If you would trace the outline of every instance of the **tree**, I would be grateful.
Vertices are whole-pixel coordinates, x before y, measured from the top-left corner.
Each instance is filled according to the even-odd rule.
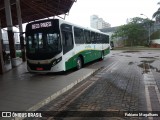
[[[153,15],[152,17],[155,18],[160,16],[160,7]]]
[[[136,45],[140,45],[144,44],[144,35],[145,35],[147,31],[144,26],[147,23],[145,22],[149,22],[147,20],[139,17],[135,17],[131,19],[130,20],[128,23],[128,24],[123,25],[118,28],[112,36],[112,39],[116,38],[114,37],[118,38],[117,37],[126,41],[125,44],[126,45],[132,45],[130,46]]]
[[[156,21],[160,22],[160,8],[158,8],[158,10],[153,14],[152,18],[155,18],[156,20]],[[159,4],[160,4],[160,2],[156,3]]]

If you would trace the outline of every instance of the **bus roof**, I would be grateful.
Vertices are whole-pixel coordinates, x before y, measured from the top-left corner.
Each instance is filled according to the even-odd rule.
[[[82,27],[82,26],[71,23],[62,19],[61,19],[55,18],[57,19],[48,19],[40,20],[28,23],[27,26],[30,24],[33,24],[47,21],[52,21],[57,20],[61,23],[59,24],[63,24],[63,23],[71,25],[76,27],[81,28],[85,30],[87,30],[99,33],[106,35],[108,34],[105,33],[100,31],[100,30],[92,28],[84,27]]]

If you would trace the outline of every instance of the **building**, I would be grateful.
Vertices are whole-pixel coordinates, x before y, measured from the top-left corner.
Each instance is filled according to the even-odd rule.
[[[90,18],[90,26],[93,28],[98,29],[102,29],[111,27],[111,25],[103,20],[104,19],[100,18],[96,15],[92,15]]]

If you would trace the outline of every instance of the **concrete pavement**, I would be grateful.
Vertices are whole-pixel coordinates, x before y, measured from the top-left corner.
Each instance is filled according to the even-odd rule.
[[[76,71],[73,70],[63,74],[34,74],[28,73],[28,72],[26,68],[26,63],[24,63],[17,67],[11,70],[3,75],[0,75],[0,111],[32,111],[36,110],[49,102],[55,98],[71,88],[79,82],[81,81],[105,65],[106,65],[106,60],[109,60],[109,58],[105,58],[107,59],[103,61],[98,61],[93,63],[86,66],[80,70]],[[109,61],[108,64],[109,66]]]
[[[71,90],[62,96],[61,96],[47,105],[38,110],[43,111],[52,111],[51,117],[47,118],[42,118],[48,120],[160,120],[160,51],[148,51],[126,50],[124,51],[112,51],[110,58],[112,58],[113,64],[110,66],[104,66],[104,68],[99,71],[86,80],[82,85],[76,85],[74,89]],[[89,82],[94,83],[83,92],[83,86]],[[52,115],[57,111],[62,111],[55,115],[56,116]],[[78,90],[82,87],[82,90]],[[152,115],[156,115],[153,118]]]

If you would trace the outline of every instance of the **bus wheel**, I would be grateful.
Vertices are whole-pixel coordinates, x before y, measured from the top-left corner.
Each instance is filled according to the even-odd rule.
[[[99,59],[103,60],[104,58],[104,52],[102,50],[101,54],[101,58]]]
[[[79,56],[77,59],[77,67],[76,65],[77,69],[81,69],[82,67],[82,60]]]

